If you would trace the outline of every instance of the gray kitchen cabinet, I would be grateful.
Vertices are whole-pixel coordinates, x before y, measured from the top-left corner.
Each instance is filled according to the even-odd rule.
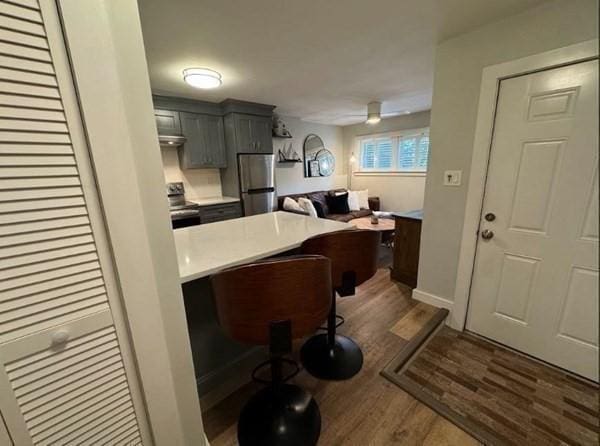
[[[236,112],[233,116],[235,128],[234,126],[236,145],[236,152],[245,153],[251,153],[255,151],[255,142],[252,133],[252,120],[254,117],[250,115],[238,114]]]
[[[233,140],[235,140],[235,151],[239,153],[273,153],[272,140],[272,118],[268,117],[237,113],[233,113],[232,116],[234,123],[234,130],[235,134]]]
[[[251,133],[256,143],[256,152],[261,153],[273,153],[272,136],[272,117],[255,116],[251,123]]]
[[[209,155],[209,160],[213,167],[222,168],[227,167],[226,145],[225,147],[224,131],[223,118],[219,116],[206,115],[206,131],[207,147]]]
[[[214,205],[202,206],[200,208],[200,218],[201,224],[209,223],[227,220],[242,217],[241,203],[237,202],[230,203],[227,203]]]
[[[180,149],[180,161],[181,167],[185,169],[196,168],[225,168],[227,164],[224,135],[223,120],[220,116],[207,115],[194,113],[181,112],[180,115],[182,134],[186,137],[186,141]]]
[[[155,109],[154,111],[157,128],[159,135],[165,135],[169,136],[174,135],[181,135],[181,128],[180,117],[179,112],[170,110]]]

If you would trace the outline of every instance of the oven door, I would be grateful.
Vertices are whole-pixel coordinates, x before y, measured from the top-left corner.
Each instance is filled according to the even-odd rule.
[[[197,210],[182,210],[178,211],[172,211],[171,214],[172,228],[175,229],[198,225],[201,223],[200,218],[200,212]]]

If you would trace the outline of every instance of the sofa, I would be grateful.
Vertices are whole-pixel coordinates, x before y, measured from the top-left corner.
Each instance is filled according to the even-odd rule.
[[[324,191],[317,191],[300,194],[289,195],[278,197],[278,210],[289,212],[292,212],[283,209],[283,202],[286,197],[292,198],[297,201],[300,197],[306,198],[312,201],[317,201],[321,204],[325,214],[325,218],[343,222],[347,222],[353,219],[371,215],[375,211],[380,211],[380,202],[379,197],[368,197],[369,209],[362,209],[358,211],[352,211],[347,214],[331,214],[327,205],[326,196],[335,194],[341,192],[346,192],[346,189],[334,189],[336,190]],[[307,215],[307,213],[295,212]]]

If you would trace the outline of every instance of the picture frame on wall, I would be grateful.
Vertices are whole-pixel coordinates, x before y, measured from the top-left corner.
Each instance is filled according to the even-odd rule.
[[[311,160],[313,161],[310,161],[310,176],[312,177],[316,177],[320,176],[319,162],[315,160]]]

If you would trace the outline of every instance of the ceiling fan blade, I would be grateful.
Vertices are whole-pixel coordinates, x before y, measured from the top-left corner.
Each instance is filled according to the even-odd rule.
[[[384,116],[396,116],[401,115],[410,114],[411,112],[404,110],[400,110],[402,111],[391,111],[385,112],[380,115]]]

